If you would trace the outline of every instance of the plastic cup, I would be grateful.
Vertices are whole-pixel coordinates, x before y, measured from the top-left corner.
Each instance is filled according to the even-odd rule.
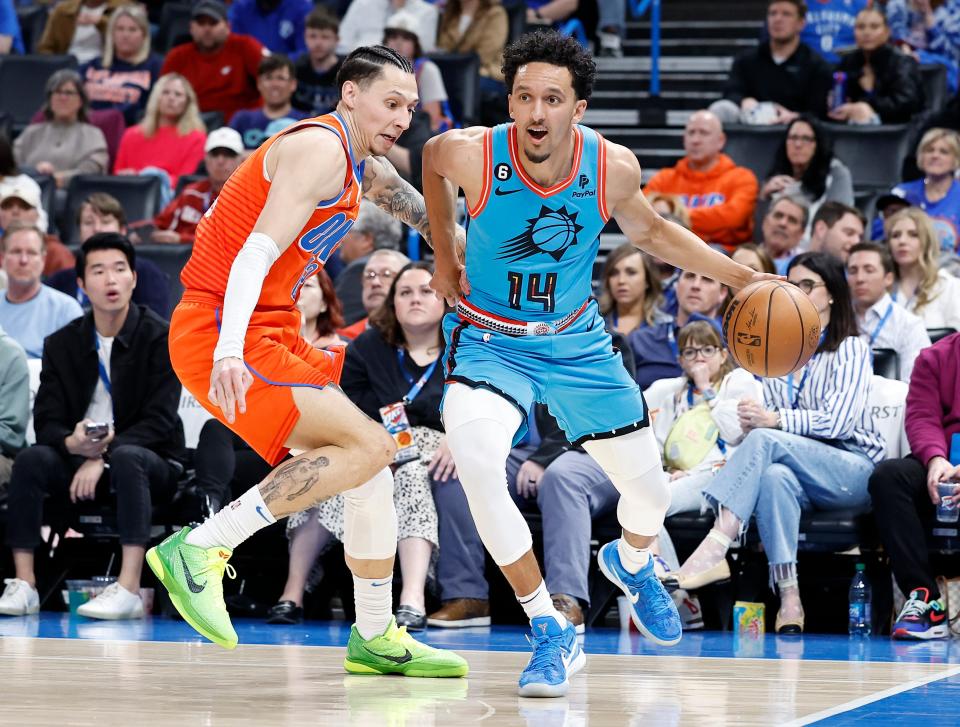
[[[940,499],[940,503],[937,507],[937,521],[945,523],[957,523],[960,518],[960,508],[958,508],[958,500],[960,496],[953,495],[958,486],[957,482],[942,482],[938,484],[938,492]]]

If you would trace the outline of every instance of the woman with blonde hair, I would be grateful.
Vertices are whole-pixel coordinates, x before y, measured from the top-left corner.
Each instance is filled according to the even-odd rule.
[[[930,128],[923,136],[917,148],[916,160],[918,168],[923,174],[922,178],[901,184],[893,189],[892,193],[903,198],[906,202],[923,210],[931,219],[936,231],[941,253],[960,252],[960,183],[954,178],[960,166],[960,134],[953,130],[942,128]]]
[[[140,124],[127,129],[122,138],[114,167],[115,174],[137,174],[152,173],[165,178],[167,188],[166,193],[170,199],[181,175],[194,173],[204,156],[206,128],[200,117],[196,94],[188,80],[179,74],[172,73],[161,76],[150,93],[144,118]]]
[[[659,310],[662,303],[659,275],[652,258],[630,243],[625,243],[608,254],[601,277],[600,311],[606,320],[608,329],[625,335],[642,326],[653,325],[669,318]]]
[[[891,295],[892,299],[920,317],[927,328],[952,328],[960,330],[960,280],[939,269],[938,262],[940,251],[939,241],[932,221],[926,213],[915,207],[908,207],[886,219],[884,226],[885,234],[895,265],[895,279]]]
[[[151,51],[151,41],[149,23],[145,9],[136,3],[119,7],[111,14],[107,27],[103,54],[85,65],[80,71],[92,109],[115,108],[123,113],[126,124],[131,126],[137,123],[144,111],[149,92],[159,76],[162,65],[162,58]]]

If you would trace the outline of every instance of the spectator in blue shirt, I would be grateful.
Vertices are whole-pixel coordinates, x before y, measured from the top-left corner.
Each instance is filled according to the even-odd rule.
[[[924,177],[900,184],[892,190],[892,194],[902,198],[909,204],[918,207],[927,213],[934,225],[940,244],[941,253],[960,252],[960,184],[954,176],[960,167],[960,134],[950,129],[934,128],[927,131],[922,138],[917,151],[917,164]]]
[[[245,34],[255,37],[272,52],[285,54],[294,58],[305,50],[304,37],[305,18],[313,8],[313,3],[309,0],[234,0],[229,9],[228,16],[231,29],[234,33]]]
[[[11,53],[24,54],[25,50],[13,0],[0,0],[0,55],[6,55]]]
[[[241,134],[246,149],[251,150],[255,149],[272,134],[297,121],[308,117],[308,113],[294,108],[290,103],[297,86],[294,65],[286,55],[274,54],[263,59],[258,67],[257,88],[263,100],[263,106],[236,112],[229,125]]]
[[[871,4],[869,0],[819,0],[807,4],[806,23],[801,34],[801,40],[833,64],[840,60],[838,53],[852,49],[855,44],[854,35],[854,27],[857,14]]]
[[[3,266],[9,280],[6,294],[0,298],[0,327],[23,347],[29,358],[41,358],[44,338],[84,313],[75,299],[40,283],[46,255],[45,235],[37,228],[29,223],[14,223],[5,228],[2,238]]]

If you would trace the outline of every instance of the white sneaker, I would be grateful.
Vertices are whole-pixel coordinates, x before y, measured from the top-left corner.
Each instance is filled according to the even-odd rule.
[[[140,618],[144,616],[143,604],[140,596],[128,591],[117,583],[113,583],[109,586],[99,595],[83,604],[77,608],[77,614],[89,618],[116,620]]]
[[[13,578],[4,580],[6,586],[0,600],[0,614],[12,616],[21,616],[39,613],[39,594],[37,590],[21,579]]]

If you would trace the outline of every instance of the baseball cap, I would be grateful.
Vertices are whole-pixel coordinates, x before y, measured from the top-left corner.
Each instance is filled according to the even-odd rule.
[[[423,44],[422,39],[420,34],[421,26],[416,17],[410,12],[399,10],[391,15],[386,22],[383,33],[388,34],[392,32],[401,32],[406,34],[415,38],[422,48]]]
[[[204,16],[213,18],[219,21],[223,21],[227,20],[227,11],[225,5],[217,0],[201,0],[194,5],[191,15],[191,19],[196,19]]]
[[[42,208],[42,203],[38,192],[35,188],[20,184],[11,188],[0,197],[0,206],[5,201],[12,198],[17,198],[23,201],[33,208],[38,210]]]
[[[206,140],[204,150],[209,153],[215,149],[222,148],[233,152],[238,155],[242,153],[244,149],[244,145],[240,134],[232,128],[226,127],[221,127],[209,133]]]
[[[882,210],[891,204],[909,204],[900,190],[894,190],[886,194],[880,196],[877,200],[875,206],[876,210]]]

